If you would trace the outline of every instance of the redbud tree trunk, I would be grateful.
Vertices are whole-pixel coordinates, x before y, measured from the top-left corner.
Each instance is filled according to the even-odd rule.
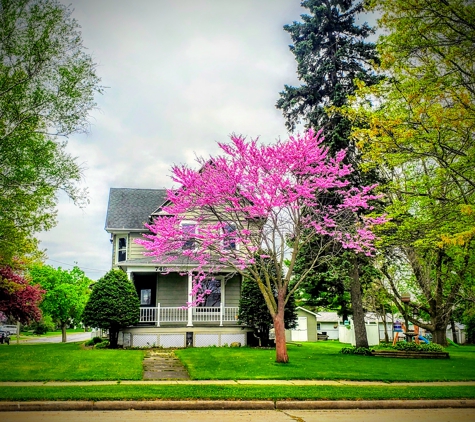
[[[289,363],[289,358],[287,352],[285,333],[284,313],[285,303],[285,291],[279,289],[277,300],[277,313],[273,319],[275,332],[276,356],[276,363]]]

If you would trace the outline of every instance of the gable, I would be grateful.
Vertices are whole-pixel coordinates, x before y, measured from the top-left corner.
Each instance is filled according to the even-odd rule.
[[[144,189],[122,188],[112,188],[110,189],[105,228],[106,231],[112,231],[116,229],[137,230],[144,230],[144,223],[148,223],[150,214],[166,201],[166,189]]]

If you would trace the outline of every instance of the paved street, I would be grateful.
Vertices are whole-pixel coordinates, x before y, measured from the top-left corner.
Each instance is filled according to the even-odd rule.
[[[61,335],[57,336],[45,337],[37,338],[33,338],[25,340],[20,340],[20,343],[61,343]],[[67,342],[74,342],[83,341],[87,340],[91,338],[91,332],[85,332],[81,333],[67,333]],[[16,337],[12,335],[11,343],[16,343]]]
[[[70,422],[88,421],[117,422],[177,421],[184,422],[219,422],[224,421],[251,422],[338,422],[342,421],[361,422],[406,422],[410,421],[427,422],[471,422],[475,421],[474,409],[438,409],[408,410],[402,409],[400,410],[328,410],[324,411],[304,410],[279,411],[273,410],[250,410],[184,411],[180,410],[170,411],[74,411],[58,412],[54,411],[42,412],[4,412],[0,414],[2,422],[24,422],[28,421],[43,422],[62,422],[66,420]]]

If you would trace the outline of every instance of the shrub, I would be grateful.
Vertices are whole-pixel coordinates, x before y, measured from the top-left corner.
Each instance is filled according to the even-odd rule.
[[[93,344],[97,344],[102,342],[104,340],[101,338],[102,337],[96,336],[92,338]]]
[[[85,325],[109,330],[109,339],[111,348],[117,348],[118,336],[120,330],[125,327],[138,323],[140,314],[140,301],[134,286],[132,282],[127,278],[127,274],[119,270],[111,270],[94,284],[93,290],[85,307],[82,317]]]
[[[93,339],[91,339],[86,341],[85,341],[84,345],[87,346],[94,346],[95,344]]]
[[[54,331],[56,327],[50,315],[44,315],[42,319],[40,321],[32,323],[31,326],[32,331],[33,330],[34,334],[41,335],[46,333],[49,331]]]
[[[443,347],[439,345],[434,343],[424,344],[418,344],[414,342],[398,342],[393,348],[397,350],[408,351],[431,352],[440,352],[444,351]]]
[[[108,348],[110,344],[109,341],[105,340],[99,343],[95,344],[94,348],[97,349],[103,349]]]
[[[373,350],[374,349],[363,347],[357,347],[351,346],[353,347],[345,347],[340,350],[340,353],[345,354],[351,354],[364,355],[369,356]]]

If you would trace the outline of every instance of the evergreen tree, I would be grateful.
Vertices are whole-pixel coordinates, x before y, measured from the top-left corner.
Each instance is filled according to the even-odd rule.
[[[358,170],[359,158],[358,152],[351,138],[352,122],[335,109],[348,104],[348,99],[357,89],[357,79],[371,87],[382,79],[372,71],[372,66],[379,61],[374,44],[365,40],[374,32],[366,23],[359,26],[355,24],[355,16],[364,11],[362,3],[355,3],[351,0],[305,0],[301,5],[311,12],[301,16],[303,20],[283,27],[291,36],[293,43],[290,48],[297,62],[297,73],[302,83],[301,87],[286,86],[275,106],[283,112],[288,130],[294,130],[297,124],[304,123],[307,128],[323,129],[326,143],[332,154],[346,148],[348,161]],[[340,260],[332,259],[332,265],[336,267],[336,273],[340,273],[347,268],[349,272],[350,283],[348,284],[355,327],[356,345],[364,347],[368,345],[365,328],[360,277],[368,263],[366,258],[362,258],[353,253],[345,253]],[[328,267],[323,270],[326,274],[316,274],[316,269],[306,284],[307,291],[319,295],[325,292],[327,301],[339,303],[342,308],[347,310],[347,292],[341,278],[334,287],[334,278],[326,275],[335,271]],[[376,180],[375,172],[366,174],[356,170],[353,174],[352,183],[356,186]],[[297,277],[307,271],[308,265],[306,257],[313,245],[306,245],[307,250],[302,250],[295,272]],[[336,195],[330,194],[327,200],[336,203],[338,199]],[[332,290],[336,296],[331,300]]]
[[[283,112],[288,130],[294,130],[297,124],[304,123],[306,127],[324,130],[326,142],[332,153],[350,147],[354,157],[354,149],[350,142],[351,122],[337,112],[329,112],[328,107],[340,107],[347,104],[348,96],[353,94],[357,88],[356,78],[368,85],[376,84],[381,78],[371,71],[373,63],[377,63],[378,59],[374,44],[364,40],[375,32],[365,23],[359,26],[355,25],[355,17],[364,10],[362,3],[352,4],[353,0],[304,0],[301,5],[312,13],[301,15],[303,21],[284,26],[284,30],[290,33],[293,43],[290,48],[297,62],[297,74],[302,83],[300,87],[286,86],[275,106]]]
[[[110,330],[109,331],[110,348],[117,348],[118,336],[119,331],[128,326],[138,323],[140,303],[137,293],[132,283],[124,272],[120,270],[111,270],[94,284],[93,290],[84,310],[83,315],[83,323],[87,326]]]

